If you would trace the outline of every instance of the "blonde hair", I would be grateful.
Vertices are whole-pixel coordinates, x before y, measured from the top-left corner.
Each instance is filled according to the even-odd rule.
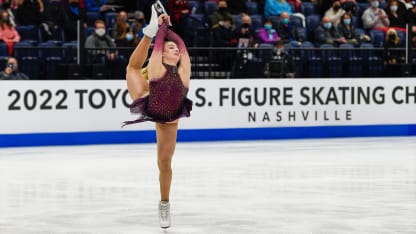
[[[142,75],[145,80],[148,80],[148,73],[147,66],[141,69],[141,71]]]
[[[388,30],[386,34],[387,39],[389,36],[390,35],[395,35],[395,38],[394,43],[397,44],[400,42],[400,37],[398,35],[397,31],[395,29],[392,28],[388,29]]]

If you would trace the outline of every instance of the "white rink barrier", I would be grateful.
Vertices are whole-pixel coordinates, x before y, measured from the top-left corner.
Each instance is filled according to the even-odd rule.
[[[194,101],[191,117],[181,119],[178,141],[253,140],[334,137],[386,136],[403,136],[416,135],[416,78],[408,78],[386,79],[382,78],[356,79],[269,79],[192,80],[188,97]],[[125,81],[83,80],[79,81],[0,81],[0,146],[7,147],[12,146],[65,145],[83,144],[140,143],[155,142],[154,123],[141,123],[121,128],[121,123],[126,120],[131,120],[137,117],[129,113],[128,105],[131,101],[128,94]]]

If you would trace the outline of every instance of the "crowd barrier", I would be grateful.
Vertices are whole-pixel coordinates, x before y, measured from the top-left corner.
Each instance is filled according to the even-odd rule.
[[[376,79],[346,79],[264,79],[192,80],[188,96],[194,103],[190,118],[180,119],[178,141],[215,141],[238,140],[294,139],[309,138],[385,136],[416,136],[416,78]],[[122,121],[136,119],[129,112],[128,106],[131,101],[126,88],[126,82],[121,80],[69,80],[65,81],[0,81],[0,147],[59,145],[143,143],[155,142],[154,122],[142,123],[121,128]]]

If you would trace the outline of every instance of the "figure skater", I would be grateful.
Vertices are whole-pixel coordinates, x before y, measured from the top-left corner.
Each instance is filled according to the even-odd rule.
[[[190,58],[183,40],[175,33],[168,28],[168,24],[170,24],[170,18],[166,13],[161,3],[158,1],[152,5],[151,13],[152,11],[151,19],[148,26],[142,30],[145,35],[133,52],[126,69],[126,75],[128,90],[133,102],[130,108],[130,112],[140,114],[138,119],[131,121],[126,121],[124,125],[148,121],[152,121],[156,123],[156,128],[157,150],[161,199],[159,203],[159,220],[161,228],[167,228],[171,226],[169,195],[171,185],[172,177],[171,161],[173,156],[176,144],[178,125],[178,119],[181,117],[189,117],[192,106],[192,101],[186,98],[190,82],[191,66]],[[155,35],[156,35],[153,49],[147,67],[142,69],[142,67],[147,57],[148,50]],[[158,18],[158,12],[162,13]]]

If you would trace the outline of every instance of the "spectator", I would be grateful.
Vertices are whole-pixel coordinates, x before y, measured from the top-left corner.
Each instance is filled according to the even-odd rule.
[[[279,15],[283,12],[288,12],[290,16],[292,13],[291,7],[286,0],[266,0],[265,5],[264,11],[264,15],[266,19],[270,17],[271,16],[281,16]]]
[[[256,39],[256,35],[253,30],[252,27],[252,23],[251,18],[248,14],[243,14],[242,17],[242,23],[240,27],[236,28],[233,32],[233,40],[240,48],[243,47],[252,47],[256,48],[258,45]]]
[[[168,3],[168,10],[171,14],[172,30],[177,33],[180,37],[184,38],[184,29],[185,21],[188,16],[190,13],[189,8],[189,4],[188,0],[169,0]]]
[[[280,16],[280,21],[277,27],[277,32],[279,36],[284,43],[290,43],[294,46],[296,47],[301,45],[303,40],[299,35],[297,29],[296,25],[295,25],[291,23],[289,14],[286,12],[282,12]]]
[[[403,8],[399,7],[399,3],[398,0],[390,0],[388,3],[386,10],[387,12],[388,18],[390,22],[390,27],[394,27],[397,30],[401,30],[405,32],[406,32],[406,19],[405,14],[406,16],[406,12]]]
[[[347,42],[345,38],[339,35],[338,31],[337,30],[332,24],[331,19],[328,17],[323,17],[321,21],[321,23],[315,30],[314,34],[315,42],[319,44],[330,44],[335,45],[345,43]]]
[[[341,18],[341,22],[338,26],[338,31],[341,37],[343,37],[346,39],[346,43],[357,45],[359,44],[359,41],[356,37],[355,39],[354,29],[355,29],[352,23],[352,15],[349,13],[345,13]]]
[[[13,46],[15,42],[19,42],[20,40],[20,36],[15,27],[11,24],[9,19],[9,15],[7,11],[1,11],[0,26],[0,39],[4,41],[8,47],[8,51],[9,55],[12,55],[13,51]]]
[[[35,25],[39,26],[42,31],[42,40],[48,40],[53,39],[53,35],[49,26],[46,22],[45,11],[44,5],[42,0],[18,0],[18,7],[16,13],[16,20],[17,25]]]
[[[341,6],[345,11],[346,12],[351,14],[352,15],[357,15],[358,13],[359,7],[356,1],[354,0],[341,0]]]
[[[233,37],[232,24],[233,24],[232,19],[231,17],[226,16],[219,22],[219,26],[214,29],[213,29],[212,33],[213,37],[213,46],[216,47],[232,47],[236,46],[236,43],[232,41]],[[218,56],[218,62],[222,69],[228,70],[230,69],[232,65],[233,57],[234,57],[232,51],[221,51],[221,56]]]
[[[109,10],[110,9],[106,4],[105,6],[106,0],[84,0],[84,1],[86,8],[87,12],[99,12],[103,13]]]
[[[294,78],[295,76],[295,66],[294,62],[285,50],[283,40],[277,40],[274,44],[274,49],[273,49],[271,61],[268,63],[266,63],[265,71],[264,73],[266,77],[271,78]]]
[[[226,0],[219,0],[217,6],[217,10],[212,14],[211,19],[211,28],[214,29],[218,27],[225,18],[232,18],[232,16],[230,12],[227,7],[227,3]]]
[[[106,34],[106,27],[104,21],[100,20],[95,20],[95,32],[86,38],[85,44],[85,48],[89,49],[93,49],[102,48],[103,50],[91,50],[90,52],[91,58],[91,62],[105,64],[109,61],[115,61],[115,54],[114,50],[106,50],[104,49],[114,48],[117,47],[113,40],[110,36]]]
[[[127,12],[123,11],[121,11],[117,14],[116,19],[116,24],[113,25],[112,36],[112,38],[116,40],[121,39],[125,39],[126,34],[130,26],[130,25],[128,22],[128,17]]]
[[[398,35],[396,30],[392,28],[391,28],[387,31],[386,38],[384,45],[384,64],[395,64],[402,63],[404,60],[404,56],[403,52],[398,50],[394,50],[394,48],[399,48],[400,46],[400,39]]]
[[[134,12],[134,18],[132,23],[131,26],[136,33],[138,38],[140,39],[144,36],[143,31],[143,29],[146,25],[145,20],[145,16],[143,12],[139,10]]]
[[[379,8],[379,1],[377,0],[369,0],[370,2],[370,6],[363,12],[362,19],[363,25],[365,29],[370,30],[374,29],[386,31],[389,26],[390,22],[387,15],[383,9]]]
[[[246,6],[246,4],[247,0],[227,0],[228,7],[231,14],[240,14],[245,13],[243,14],[248,14],[247,4]]]
[[[18,0],[18,7],[16,12],[16,16],[17,24],[20,25],[39,25],[44,22],[44,5],[42,0]]]
[[[11,24],[15,27],[16,27],[16,22],[14,12],[16,11],[17,7],[17,3],[18,2],[14,1],[9,2],[9,0],[0,0],[1,8],[3,10],[8,12],[9,14],[9,19]]]
[[[414,3],[413,8],[409,9],[406,13],[406,20],[409,24],[410,23],[412,35],[411,36],[411,44],[412,48],[416,48],[416,3]]]
[[[28,76],[23,73],[19,71],[17,59],[13,57],[9,57],[6,64],[6,68],[2,71],[0,73],[0,80],[28,80],[29,78]]]
[[[77,21],[82,19],[84,23],[83,27],[86,28],[86,16],[85,9],[79,6],[79,0],[68,0],[68,5],[61,0],[49,0],[45,10],[45,15],[48,27],[51,32],[56,30],[63,29],[66,37],[65,40],[70,41],[77,40],[77,32],[78,30]],[[52,38],[55,40],[59,40],[61,38]]]
[[[340,0],[333,0],[331,8],[330,8],[326,11],[324,16],[329,17],[334,27],[337,27],[340,22],[341,17],[343,16],[346,11],[345,10],[341,8],[341,4]]]
[[[259,43],[267,43],[272,44],[276,42],[279,38],[279,37],[276,30],[274,29],[273,29],[271,20],[267,19],[264,23],[264,28],[257,30],[257,35]]]

